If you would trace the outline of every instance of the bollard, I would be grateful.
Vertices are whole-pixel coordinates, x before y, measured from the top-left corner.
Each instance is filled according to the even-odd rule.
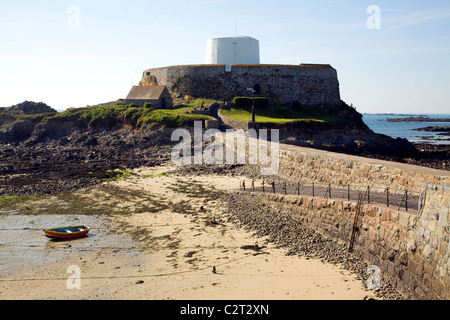
[[[367,189],[367,194],[368,204],[370,204],[370,186],[368,186]]]
[[[312,186],[312,196],[314,197],[315,196],[314,183],[313,181]]]
[[[350,200],[350,186],[348,183],[347,192],[347,198],[349,202]]]
[[[297,186],[297,194],[300,195],[300,184],[298,181]]]

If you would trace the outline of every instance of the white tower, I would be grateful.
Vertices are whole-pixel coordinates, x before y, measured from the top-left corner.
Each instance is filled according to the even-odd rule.
[[[231,70],[231,65],[236,64],[260,64],[259,40],[246,36],[229,36],[227,37],[215,37],[207,40],[206,60],[206,64],[225,64],[227,72]]]

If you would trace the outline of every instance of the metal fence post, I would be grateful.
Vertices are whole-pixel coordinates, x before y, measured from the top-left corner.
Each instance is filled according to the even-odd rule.
[[[388,208],[389,206],[389,187],[387,187],[386,190],[386,202]]]
[[[408,192],[406,188],[405,193],[405,208],[407,212],[408,210]]]

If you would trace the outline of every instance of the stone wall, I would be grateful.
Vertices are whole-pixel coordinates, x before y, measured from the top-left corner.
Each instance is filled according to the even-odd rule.
[[[353,189],[370,187],[382,192],[388,186],[391,193],[402,194],[406,189],[411,193],[419,194],[424,186],[428,184],[437,184],[450,185],[450,172],[400,163],[330,152],[309,148],[280,144],[279,160],[280,164],[279,175],[292,180],[308,182],[315,182],[345,187],[350,184]]]
[[[249,96],[247,88],[251,88],[256,84],[261,85],[261,95],[268,97],[272,104],[289,104],[298,99],[303,105],[340,104],[339,84],[336,70],[328,65],[233,65],[231,71],[227,72],[224,65],[198,65],[176,66],[144,70],[141,85],[166,85],[174,99],[190,95],[194,97],[198,97],[230,101],[236,96]]]
[[[426,186],[422,195],[426,195],[426,199],[422,198],[424,205],[420,212],[399,210],[397,208],[371,204],[364,204],[362,211],[362,219],[354,246],[354,251],[360,253],[369,265],[374,265],[380,268],[382,280],[386,280],[404,294],[406,299],[450,299],[450,263],[449,256],[450,252],[449,239],[450,226],[448,222],[450,191],[449,187],[437,186]],[[334,238],[349,244],[352,232],[357,203],[339,199],[328,199],[317,197],[289,195],[280,195],[268,193],[255,193],[254,195],[277,210],[281,210],[291,212],[294,219],[329,238]]]
[[[420,292],[428,296],[436,295],[444,299],[450,299],[450,186],[436,185],[427,185],[422,189],[419,213],[412,226],[413,227],[408,234],[408,265],[407,276],[415,278],[421,282]]]
[[[330,152],[316,149],[279,144],[279,168],[278,175],[292,182],[299,182],[303,185],[309,185],[313,182],[334,187],[351,185],[352,190],[359,187],[363,190],[369,185],[373,189],[379,187],[382,191],[387,187],[391,188],[392,193],[402,193],[407,187],[409,192],[420,195],[418,210],[405,210],[404,206],[393,205],[389,206],[366,202],[362,208],[362,219],[354,248],[369,264],[380,267],[382,277],[404,294],[407,299],[450,299],[450,172],[400,163]],[[328,199],[316,196],[263,193],[256,192],[251,194],[279,211],[290,212],[294,220],[330,238],[334,238],[349,244],[353,228],[357,202],[340,199]]]
[[[234,129],[240,129],[247,130],[248,128],[248,122],[229,118],[222,113],[222,109],[219,109],[218,112],[218,116],[225,125],[229,126]]]

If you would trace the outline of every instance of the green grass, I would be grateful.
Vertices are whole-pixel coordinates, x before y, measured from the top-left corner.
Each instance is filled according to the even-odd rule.
[[[46,117],[43,121],[58,120],[74,121],[78,125],[82,127],[96,127],[98,126],[111,128],[119,123],[128,123],[136,127],[140,127],[144,124],[160,124],[166,127],[178,127],[192,122],[196,120],[211,119],[209,116],[185,113],[184,109],[192,110],[195,106],[182,107],[174,109],[163,109],[153,110],[149,108],[140,108],[136,107],[132,104],[126,105],[104,106],[100,105],[94,106],[89,106],[82,108],[71,108],[54,116]]]
[[[197,99],[190,101],[187,105],[187,107],[192,108],[200,108],[203,102],[203,107],[207,107],[213,103],[223,103],[220,101],[210,99],[206,99],[198,98]]]
[[[305,110],[300,112],[296,111],[291,107],[280,107],[276,106],[267,108],[255,110],[255,121],[262,123],[270,123],[283,124],[295,121],[318,122],[342,122],[346,119],[335,115],[332,115],[318,107],[304,107]],[[245,108],[231,108],[222,110],[223,115],[233,119],[244,121],[251,121],[251,116],[252,114],[251,109]]]

